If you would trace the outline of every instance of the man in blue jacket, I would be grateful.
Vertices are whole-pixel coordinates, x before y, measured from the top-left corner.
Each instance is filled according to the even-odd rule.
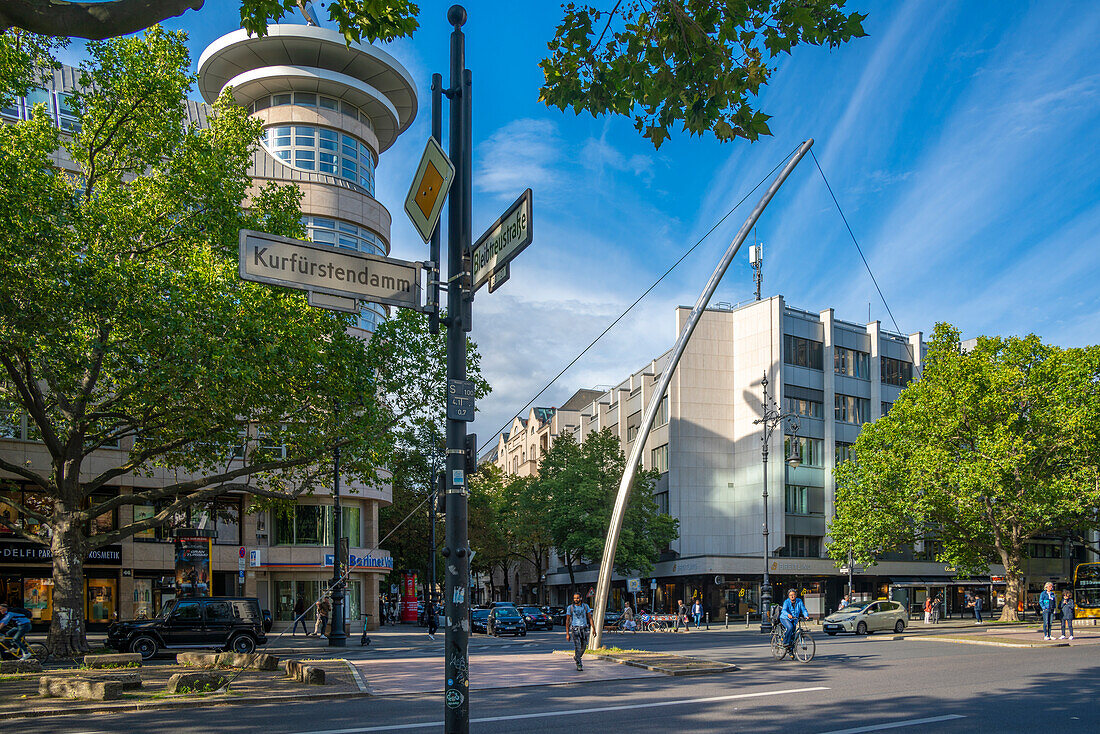
[[[788,598],[784,601],[780,613],[780,622],[785,630],[784,643],[789,650],[792,646],[795,627],[800,618],[810,619],[805,606],[795,589],[789,589]]]
[[[11,608],[6,604],[0,602],[0,629],[12,624],[14,630],[4,636],[11,638],[16,646],[23,652],[22,660],[30,660],[32,656],[23,639],[31,629],[31,620],[21,612]]]

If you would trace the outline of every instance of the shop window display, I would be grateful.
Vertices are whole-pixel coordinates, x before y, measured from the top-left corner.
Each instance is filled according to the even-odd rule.
[[[52,619],[52,598],[53,580],[48,578],[25,578],[23,584],[23,607],[31,613],[33,623],[48,622]]]
[[[86,616],[87,621],[91,623],[109,623],[117,620],[117,581],[113,579],[87,579],[86,584],[86,597],[87,601]]]

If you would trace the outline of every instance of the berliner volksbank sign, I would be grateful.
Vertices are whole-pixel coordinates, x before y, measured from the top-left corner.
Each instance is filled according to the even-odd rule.
[[[351,299],[357,299],[420,310],[420,278],[421,264],[357,252],[251,230],[240,230],[239,274],[242,279],[271,284]]]

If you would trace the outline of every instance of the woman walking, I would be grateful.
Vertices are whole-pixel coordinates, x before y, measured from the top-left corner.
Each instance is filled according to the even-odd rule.
[[[1067,639],[1066,631],[1068,626],[1068,640],[1074,640],[1073,623],[1075,606],[1071,591],[1065,589],[1060,603],[1061,615],[1061,635],[1058,639]]]

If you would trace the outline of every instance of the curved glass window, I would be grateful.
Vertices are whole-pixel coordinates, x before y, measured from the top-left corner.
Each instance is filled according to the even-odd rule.
[[[361,186],[372,196],[375,192],[374,157],[367,146],[351,136],[332,129],[303,125],[269,127],[264,130],[261,141],[273,156],[290,166],[303,170],[320,172],[338,176]]]
[[[373,130],[373,123],[370,117],[356,106],[332,97],[311,93],[298,92],[300,93],[285,93],[261,97],[249,105],[248,110],[250,114],[271,107],[289,105],[316,107],[338,111],[348,117],[358,120]]]
[[[369,254],[386,256],[386,246],[380,237],[371,231],[352,223],[332,218],[312,216],[304,216],[302,220],[308,238],[314,242],[322,243]],[[385,307],[378,304],[361,301],[357,327],[370,332],[374,331],[380,323],[387,318]]]

